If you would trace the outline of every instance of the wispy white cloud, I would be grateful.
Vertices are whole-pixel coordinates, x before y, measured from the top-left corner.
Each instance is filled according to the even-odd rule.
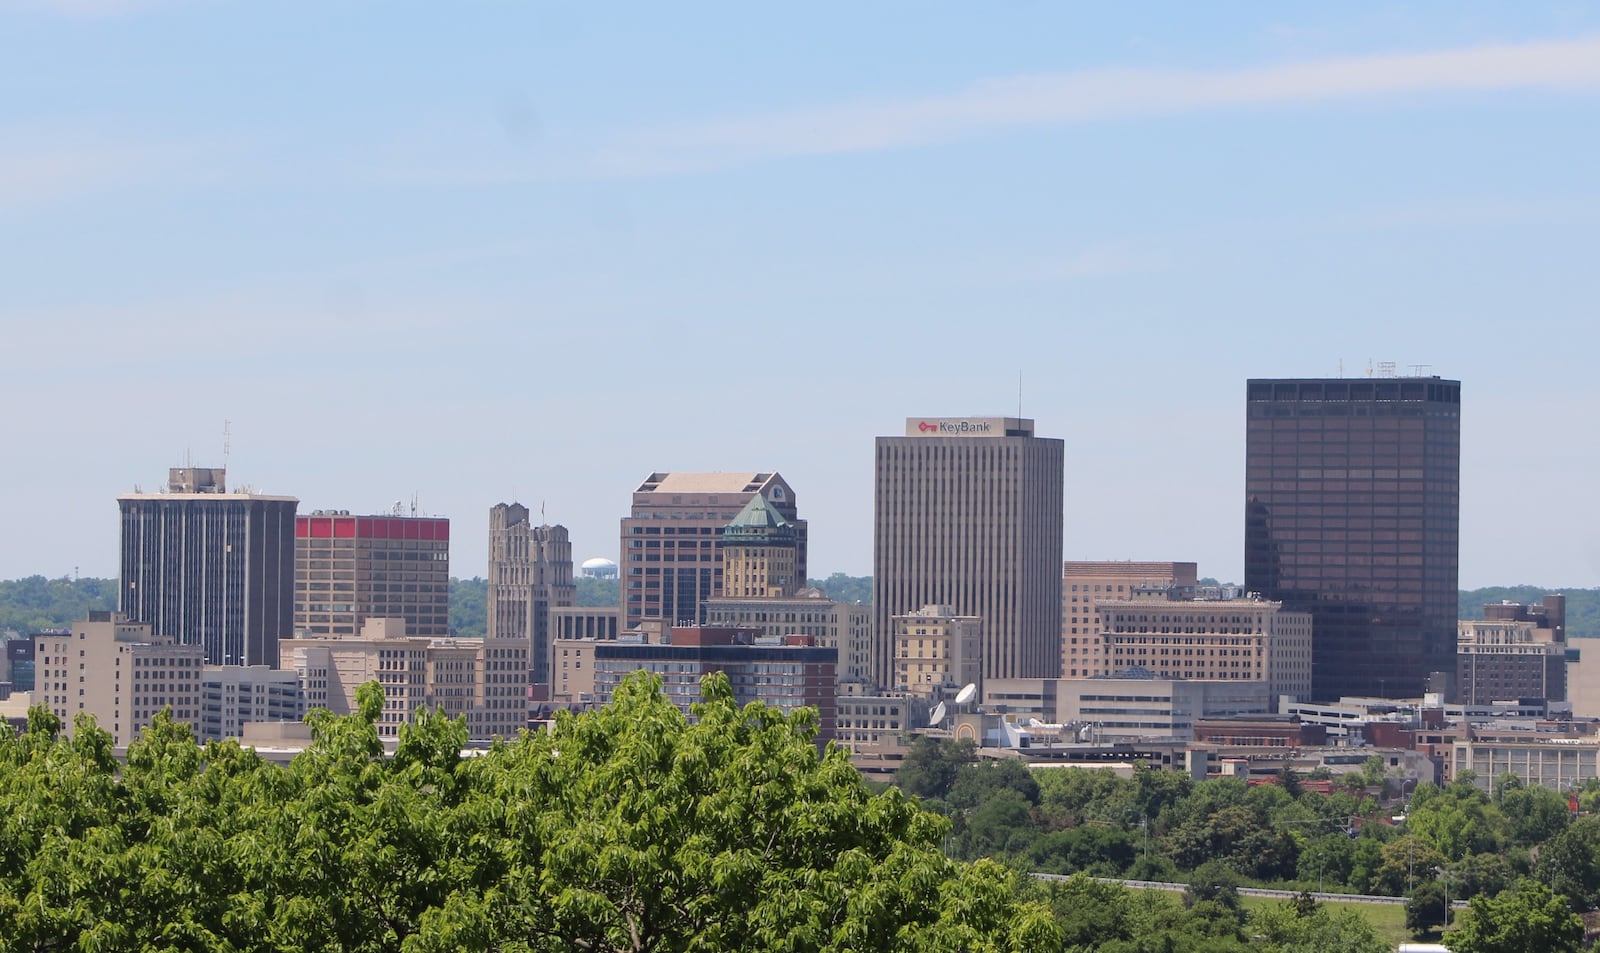
[[[1483,46],[1431,52],[1390,54],[1214,71],[1134,69],[1108,69],[985,80],[951,93],[915,98],[847,104],[754,117],[665,127],[630,136],[595,151],[586,162],[588,173],[626,177],[684,173],[766,159],[873,152],[963,139],[1002,130],[1228,109],[1371,100],[1425,94],[1521,90],[1600,91],[1600,36],[1566,40]]]
[[[43,205],[91,193],[140,185],[163,178],[194,183],[214,170],[216,160],[237,149],[237,145],[213,139],[162,138],[89,128],[13,126],[0,129],[0,211]]]
[[[158,7],[170,6],[183,0],[0,0],[0,13],[40,13],[79,18],[99,18],[132,15]]]

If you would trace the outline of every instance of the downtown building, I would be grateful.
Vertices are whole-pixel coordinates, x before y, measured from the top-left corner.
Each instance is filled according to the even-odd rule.
[[[530,510],[520,503],[500,503],[491,508],[487,597],[487,636],[492,639],[522,639],[528,644],[529,676],[536,698],[544,701],[549,697],[553,610],[576,606],[571,543],[564,525],[532,524]]]
[[[1507,601],[1485,605],[1483,620],[1459,620],[1456,648],[1457,668],[1456,695],[1454,700],[1465,705],[1491,705],[1498,701],[1526,699],[1566,700],[1568,696],[1565,595],[1549,594],[1536,607]]]
[[[702,679],[718,671],[728,677],[736,701],[741,705],[759,701],[790,714],[803,706],[817,710],[819,743],[833,740],[837,724],[837,650],[819,645],[806,635],[767,637],[755,630],[716,626],[672,626],[656,642],[634,634],[613,641],[578,644],[558,643],[558,649],[576,652],[588,664],[588,675],[573,683],[572,694],[591,697],[595,705],[609,704],[621,683],[635,671],[647,671],[661,678],[663,695],[687,715],[692,716],[692,705],[702,700]]]
[[[1346,696],[1415,697],[1432,690],[1450,696],[1455,673],[1459,542],[1460,382],[1432,377],[1382,377],[1354,379],[1253,379],[1247,382],[1245,554],[1245,587],[1290,609],[1312,613],[1314,631],[1312,696],[1320,701]]]
[[[621,520],[620,608],[622,629],[632,631],[647,619],[661,620],[667,625],[696,625],[703,621],[706,600],[723,594],[723,532],[758,495],[771,512],[787,525],[792,535],[793,571],[785,570],[784,578],[803,584],[806,572],[807,523],[798,518],[793,491],[778,473],[749,472],[727,473],[656,473],[651,474],[633,491],[630,515]]]
[[[181,643],[169,635],[153,634],[150,623],[132,621],[121,613],[90,611],[85,620],[75,622],[67,632],[34,635],[37,666],[34,700],[61,719],[63,733],[70,738],[75,733],[75,718],[82,713],[92,716],[99,727],[111,735],[114,746],[123,747],[134,741],[159,713],[170,706],[174,720],[197,726],[201,721],[202,677],[206,662],[203,646]]]
[[[993,418],[908,418],[904,436],[878,437],[875,449],[874,539],[874,642],[870,678],[880,687],[894,683],[894,619],[931,605],[946,606],[952,615],[979,618],[982,628],[979,679],[1054,677],[1060,668],[1064,445],[1060,439],[1035,437],[1032,419]]]
[[[357,690],[368,681],[379,682],[385,701],[376,726],[379,736],[395,738],[419,708],[441,708],[450,718],[465,717],[470,739],[514,738],[527,725],[528,643],[523,639],[462,639],[412,636],[403,619],[372,618],[354,635],[285,640],[282,646],[286,664],[298,674],[306,709],[324,708],[341,715],[359,711]]]
[[[404,618],[409,632],[422,637],[449,636],[449,520],[441,517],[353,516],[347,511],[318,511],[296,518],[295,631],[298,638],[355,635],[370,618]]]
[[[1062,568],[1062,655],[1060,676],[1065,677],[1092,677],[1110,673],[1105,655],[1099,605],[1104,602],[1171,590],[1192,590],[1198,587],[1197,564],[1189,562],[1114,561],[1067,561]]]
[[[155,636],[171,636],[178,644],[203,646],[207,665],[278,665],[278,641],[293,634],[296,498],[227,491],[223,468],[171,468],[165,493],[131,493],[117,497],[121,516],[118,609],[130,621],[149,624]]]

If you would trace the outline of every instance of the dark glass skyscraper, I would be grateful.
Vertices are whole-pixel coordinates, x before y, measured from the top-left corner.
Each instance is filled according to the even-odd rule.
[[[121,513],[120,610],[131,620],[150,624],[155,635],[174,637],[181,645],[203,645],[207,664],[278,665],[278,639],[293,636],[296,498],[227,492],[222,469],[172,468],[166,493],[135,493],[117,497]]]
[[[1429,689],[1448,692],[1455,667],[1459,531],[1460,382],[1433,377],[1247,381],[1245,580],[1247,588],[1313,615],[1313,696],[1322,701],[1345,695],[1414,697]]]

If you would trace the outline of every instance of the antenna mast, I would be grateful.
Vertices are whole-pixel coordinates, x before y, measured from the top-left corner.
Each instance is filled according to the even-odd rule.
[[[224,420],[222,465],[225,472],[227,467],[231,450],[231,421],[226,419]]]

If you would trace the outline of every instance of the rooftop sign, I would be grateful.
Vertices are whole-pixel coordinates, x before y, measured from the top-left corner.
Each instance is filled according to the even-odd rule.
[[[997,417],[913,417],[906,420],[906,437],[1001,437],[1018,434],[1032,435],[1034,422],[1026,419]]]

